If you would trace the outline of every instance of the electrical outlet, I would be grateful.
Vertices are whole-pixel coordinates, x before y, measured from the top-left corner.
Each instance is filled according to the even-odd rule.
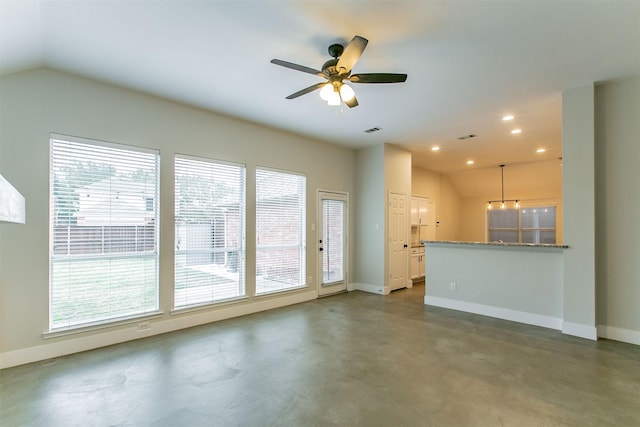
[[[148,321],[142,321],[137,324],[137,329],[139,332],[144,331],[146,331],[150,329],[150,322]]]
[[[308,284],[311,285],[313,284],[313,276],[308,276]]]
[[[457,291],[457,286],[456,282],[451,282],[450,285],[450,290],[454,292]]]

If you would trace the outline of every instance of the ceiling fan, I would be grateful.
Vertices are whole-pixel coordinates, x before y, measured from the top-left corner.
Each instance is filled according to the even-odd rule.
[[[346,47],[340,44],[333,44],[329,46],[328,51],[333,58],[324,63],[321,70],[316,69],[277,59],[271,59],[271,63],[295,70],[319,76],[327,80],[305,88],[286,97],[286,99],[293,99],[321,88],[319,96],[331,105],[339,105],[342,100],[350,109],[359,105],[352,88],[344,83],[344,79],[352,83],[396,83],[405,82],[408,74],[380,73],[367,73],[351,74],[352,69],[362,54],[368,42],[366,38],[356,35]]]

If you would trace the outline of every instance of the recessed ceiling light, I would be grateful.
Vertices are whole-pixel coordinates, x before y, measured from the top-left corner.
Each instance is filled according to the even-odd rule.
[[[471,165],[474,164],[474,160],[467,160],[466,163],[467,165]]]
[[[510,121],[514,119],[514,116],[512,115],[506,115],[501,119],[504,121]]]
[[[511,130],[511,134],[519,134],[523,131],[520,129],[513,129],[515,130]]]
[[[439,151],[440,149],[440,147],[438,146],[432,146],[431,150],[434,151]]]
[[[543,153],[547,150],[544,148],[539,148],[535,151],[538,153]]]

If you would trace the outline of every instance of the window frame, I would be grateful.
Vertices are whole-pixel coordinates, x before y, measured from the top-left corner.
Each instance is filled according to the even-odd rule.
[[[207,301],[195,302],[190,304],[176,305],[176,292],[178,284],[177,273],[178,255],[180,255],[178,246],[179,240],[174,241],[174,248],[173,253],[174,257],[173,296],[173,312],[203,308],[214,305],[227,303],[231,301],[247,298],[246,267],[246,236],[247,196],[247,169],[245,164],[231,162],[209,158],[176,153],[173,166],[174,172],[174,237],[178,232],[178,199],[179,194],[178,181],[178,161],[193,162],[197,162],[215,167],[216,165],[239,168],[241,173],[241,187],[239,191],[239,245],[237,248],[239,255],[237,260],[238,264],[238,272],[239,276],[237,286],[243,290],[236,295],[223,298],[213,298]],[[225,236],[227,231],[225,226]],[[217,249],[216,253],[221,252]]]
[[[307,193],[307,178],[305,174],[298,172],[267,167],[260,166],[256,166],[254,184],[255,182],[255,253],[255,296],[259,296],[258,297],[308,288],[308,284],[306,280],[306,259],[307,243],[306,239]],[[259,191],[259,185],[258,181],[260,172],[287,175],[292,177],[296,177],[302,181],[297,183],[303,187],[300,190],[298,203],[295,207],[298,209],[299,221],[297,225],[299,228],[299,237],[295,244],[271,245],[270,244],[264,245],[259,242],[261,235],[259,215],[261,202]],[[298,251],[299,269],[298,275],[299,283],[293,286],[282,287],[275,289],[260,291],[258,290],[262,287],[259,283],[262,278],[261,273],[260,252],[272,249],[281,248],[294,248]]]
[[[511,208],[486,210],[485,219],[485,240],[488,242],[494,242],[490,239],[491,231],[511,231],[517,233],[518,238],[517,242],[510,242],[504,241],[504,243],[533,244],[542,244],[540,243],[523,243],[523,233],[532,232],[554,232],[554,243],[549,244],[557,244],[558,238],[558,207],[556,202],[526,202],[520,204],[519,208]],[[522,215],[524,211],[531,209],[547,209],[551,208],[555,210],[554,227],[550,227],[524,228],[522,224]],[[516,228],[509,227],[497,228],[499,227],[489,228],[490,221],[489,217],[492,212],[506,211],[517,211],[517,224]]]
[[[51,133],[49,137],[49,219],[48,223],[49,251],[48,259],[49,263],[48,331],[43,334],[45,338],[81,331],[113,326],[124,323],[129,323],[161,315],[160,307],[159,264],[160,232],[159,234],[160,204],[160,150],[146,148],[127,144],[116,143],[66,135]],[[119,226],[114,224],[93,225],[103,229],[101,254],[86,253],[70,254],[71,240],[67,237],[67,253],[63,255],[55,255],[56,227],[60,226],[58,220],[56,198],[57,185],[55,176],[56,168],[62,167],[63,163],[71,163],[75,160],[92,162],[93,160],[89,155],[92,146],[96,150],[115,150],[153,156],[149,159],[152,166],[152,179],[143,181],[146,186],[151,181],[153,189],[154,209],[152,218],[148,220],[147,199],[150,194],[145,192],[140,204],[145,215],[144,221],[152,226],[152,250],[138,250],[138,238],[136,233],[133,251],[104,251],[104,227],[113,228]],[[54,304],[59,303],[54,296],[55,265],[59,262],[81,262],[123,260],[135,260],[145,259],[151,261],[152,269],[144,268],[146,278],[146,271],[151,271],[153,302],[140,310],[124,314],[117,314],[117,309],[102,317],[75,322],[70,321],[65,325],[54,320]],[[65,150],[61,145],[65,143],[69,146],[82,145],[85,152],[80,152],[77,158],[70,157],[64,158],[55,150]],[[124,168],[122,163],[102,163],[116,169],[118,165]],[[105,158],[115,157],[114,153],[107,154],[103,151]],[[79,193],[76,214],[80,208],[80,195]],[[114,193],[110,189],[108,196],[110,201]],[[88,278],[97,277],[91,273],[87,275]],[[68,190],[69,195],[77,190]],[[118,176],[112,174],[109,179]],[[66,225],[71,227],[71,220]],[[133,173],[142,170],[138,168]],[[85,189],[93,184],[87,184]],[[83,226],[76,223],[76,227]],[[57,143],[62,143],[56,148]],[[128,247],[124,242],[123,246]]]

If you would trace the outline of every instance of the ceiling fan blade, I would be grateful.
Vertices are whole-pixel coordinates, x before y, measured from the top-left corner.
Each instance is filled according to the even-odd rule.
[[[350,100],[348,101],[344,101],[344,102],[349,108],[353,108],[359,105],[357,100],[355,96]]]
[[[321,82],[308,87],[292,94],[286,97],[286,99],[293,99],[321,88],[323,86],[327,84],[326,82]]]
[[[313,69],[312,68],[297,64],[277,59],[272,59],[270,62],[276,65],[278,65],[295,70],[324,77],[326,78],[326,75],[319,70]]]
[[[337,71],[341,74],[345,74],[351,71],[356,62],[358,61],[368,42],[368,40],[360,36],[356,35],[351,41],[345,48],[336,65]]]
[[[366,73],[362,74],[355,74],[349,77],[349,81],[356,83],[396,83],[405,82],[407,78],[407,74],[381,73]]]

